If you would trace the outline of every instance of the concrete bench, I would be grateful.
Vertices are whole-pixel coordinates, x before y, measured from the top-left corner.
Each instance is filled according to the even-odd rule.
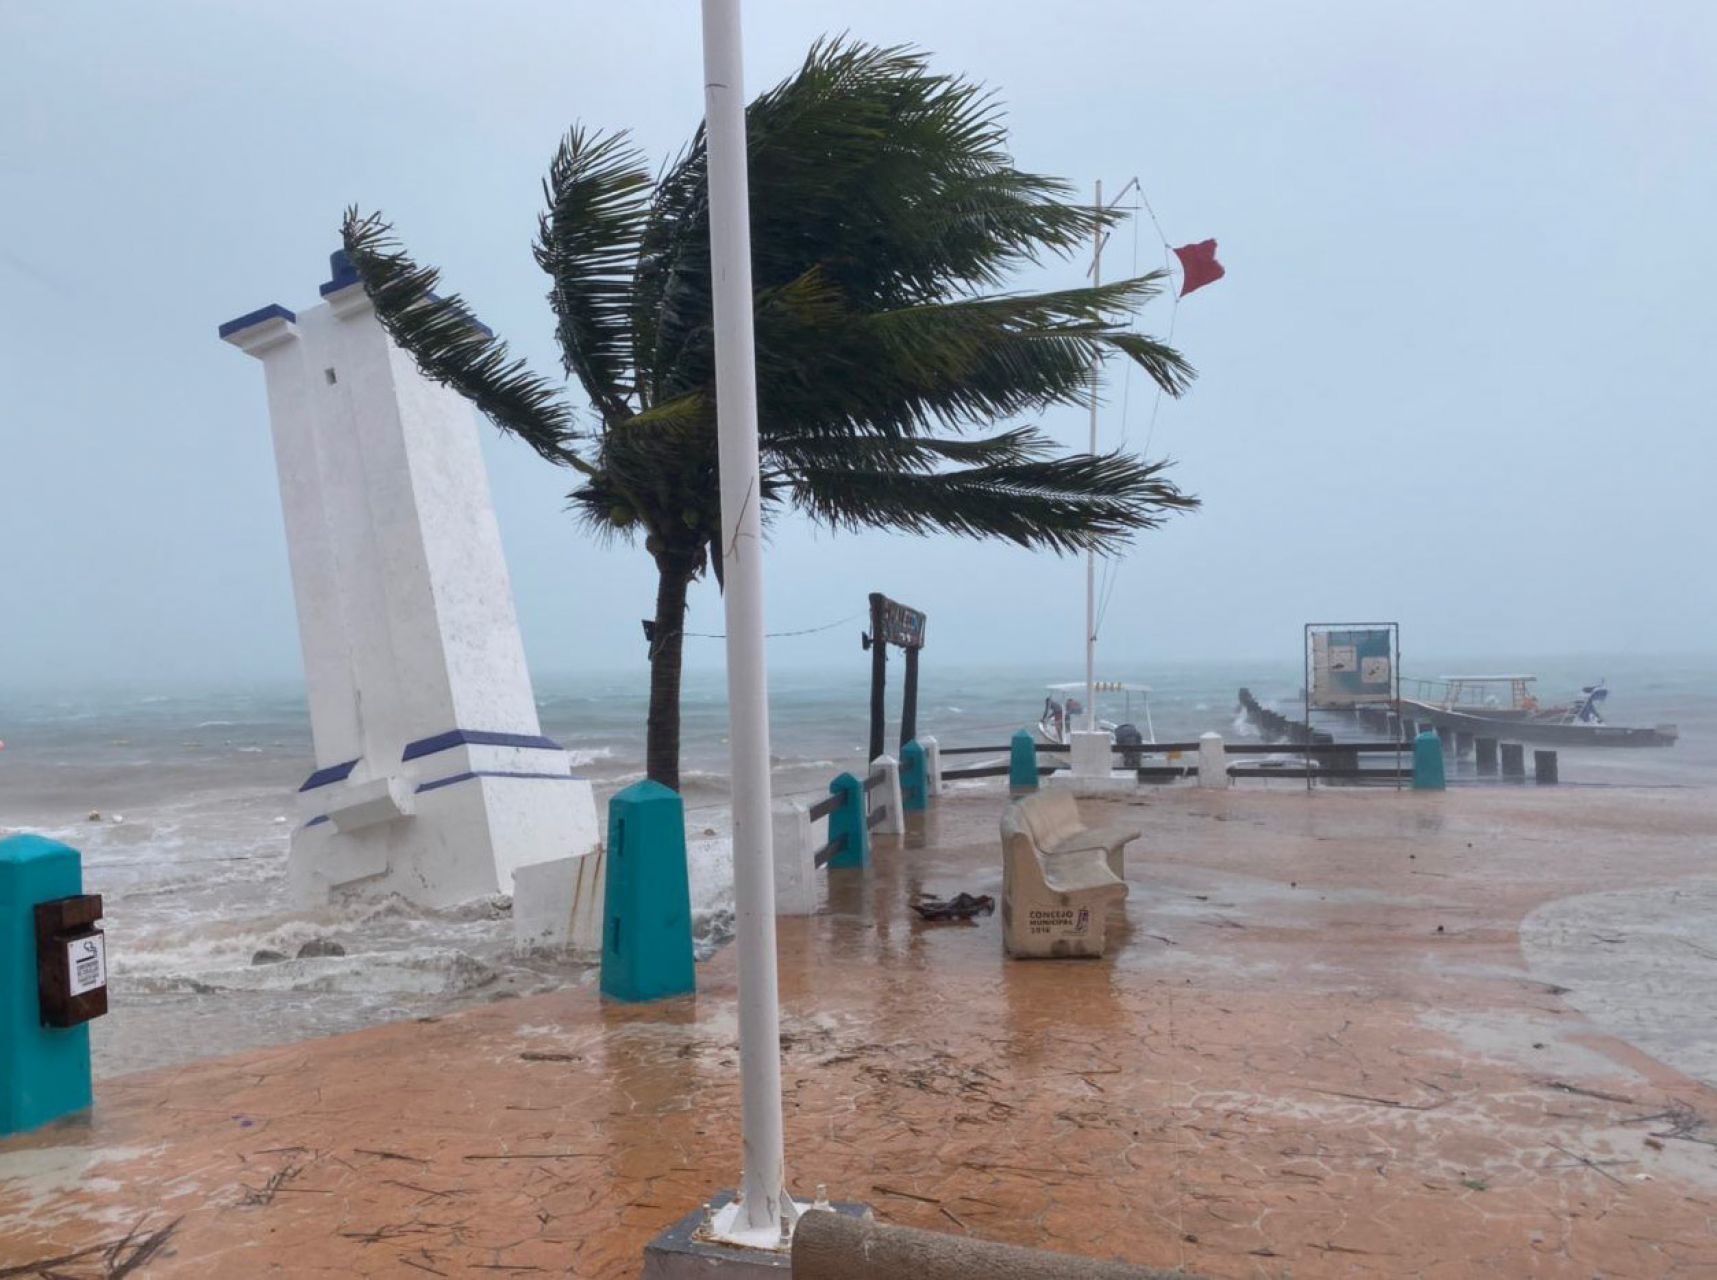
[[[1017,958],[1099,957],[1105,953],[1107,914],[1127,896],[1128,886],[1112,869],[1107,848],[1101,845],[1050,852],[1037,841],[1028,818],[1029,807],[1049,796],[1045,793],[1008,806],[1001,821],[1004,870],[1002,911],[1005,952]]]
[[[1066,790],[1049,789],[1023,800],[1020,805],[1025,823],[1038,847],[1049,855],[1096,849],[1103,851],[1109,868],[1118,879],[1125,879],[1124,849],[1126,844],[1140,837],[1142,833],[1138,827],[1121,824],[1092,828],[1084,826],[1075,797]]]

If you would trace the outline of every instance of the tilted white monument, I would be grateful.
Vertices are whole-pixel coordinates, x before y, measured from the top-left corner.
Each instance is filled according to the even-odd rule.
[[[590,783],[572,774],[567,753],[541,732],[471,406],[459,394],[426,378],[384,330],[344,253],[336,253],[322,304],[297,314],[274,304],[220,326],[221,338],[263,362],[304,659],[316,768],[300,789],[301,823],[290,840],[289,883],[299,904],[316,905],[336,891],[394,892],[419,905],[437,907],[496,893],[514,893],[522,937],[596,946],[601,912],[596,814]]]

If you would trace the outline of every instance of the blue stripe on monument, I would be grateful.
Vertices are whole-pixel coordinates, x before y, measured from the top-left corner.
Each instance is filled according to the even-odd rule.
[[[344,780],[351,773],[358,761],[356,757],[352,760],[315,770],[299,788],[299,792],[308,791],[338,781]]]
[[[409,743],[402,754],[402,761],[407,761],[462,745],[481,745],[560,750],[560,744],[543,735],[525,735],[491,731],[456,729]]]
[[[501,778],[569,781],[579,780],[577,776],[570,773],[559,774],[554,773],[492,771],[471,771],[422,783],[416,787],[416,793],[422,793],[453,785],[477,778]]]

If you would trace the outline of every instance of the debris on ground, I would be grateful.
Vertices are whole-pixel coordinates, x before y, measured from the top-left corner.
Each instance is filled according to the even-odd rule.
[[[950,899],[943,899],[928,895],[923,896],[909,905],[923,920],[933,922],[956,921],[970,921],[980,915],[987,916],[993,914],[995,906],[994,899],[988,895],[975,895],[961,892]]]

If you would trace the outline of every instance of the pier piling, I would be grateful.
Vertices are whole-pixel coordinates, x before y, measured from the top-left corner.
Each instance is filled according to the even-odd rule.
[[[1500,747],[1502,776],[1507,779],[1519,780],[1525,777],[1524,746],[1517,743],[1502,743]]]

